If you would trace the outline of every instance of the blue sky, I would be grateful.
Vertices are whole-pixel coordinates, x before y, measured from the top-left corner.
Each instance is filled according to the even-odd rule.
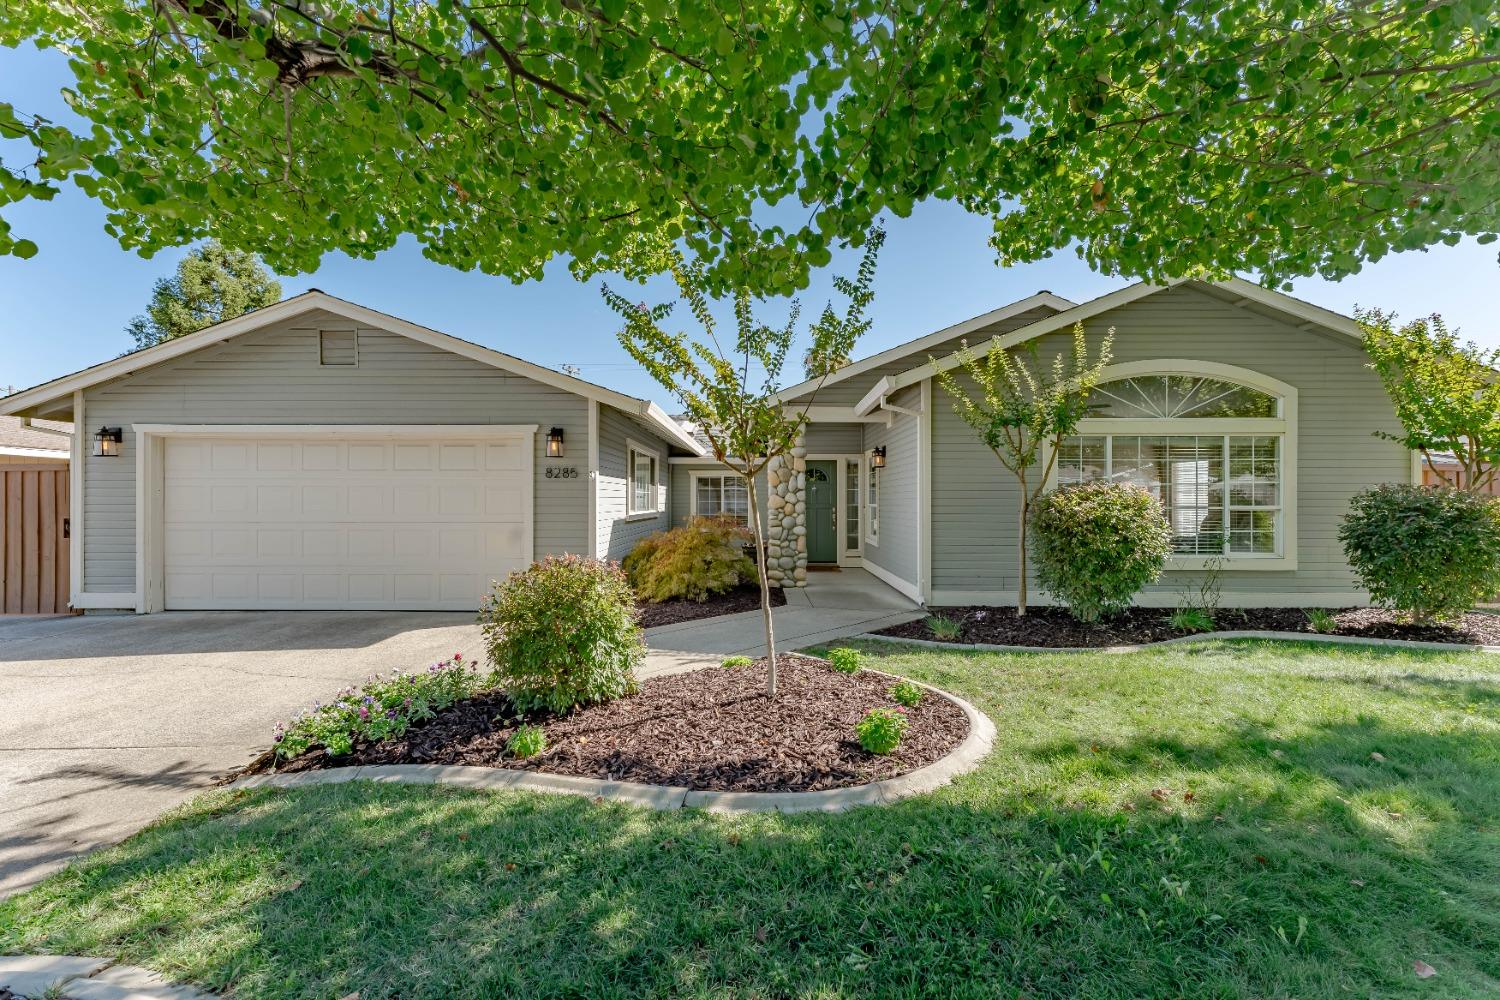
[[[314,287],[550,367],[577,363],[584,377],[630,393],[665,400],[659,388],[626,357],[614,338],[618,325],[598,294],[598,282],[579,283],[556,261],[543,280],[517,286],[504,279],[453,270],[426,261],[410,239],[368,262],[331,254],[314,274],[282,277],[286,295]],[[183,250],[164,251],[149,261],[122,250],[103,232],[103,209],[69,185],[51,202],[8,207],[5,214],[17,233],[37,241],[41,252],[29,261],[0,257],[0,387],[25,387],[115,356],[132,345],[123,327],[145,305],[154,279],[172,272]],[[990,223],[950,204],[928,202],[904,220],[892,220],[877,279],[873,329],[855,351],[861,357],[1044,289],[1079,302],[1122,286],[1127,279],[1098,275],[1069,251],[1046,261],[1002,270],[986,244]],[[1293,294],[1344,313],[1357,305],[1393,309],[1405,317],[1439,311],[1468,338],[1500,348],[1500,321],[1496,318],[1500,272],[1494,248],[1469,243],[1389,257],[1336,284],[1311,277],[1295,282]],[[57,53],[0,49],[0,98],[23,111],[67,119],[58,91],[71,77]],[[843,255],[801,296],[805,316],[816,313],[828,298],[830,274],[853,271],[854,255]],[[27,146],[0,140],[0,158],[13,167],[30,161]],[[669,294],[663,284],[640,290],[640,298],[656,302]],[[783,302],[767,304],[768,316],[785,315]]]

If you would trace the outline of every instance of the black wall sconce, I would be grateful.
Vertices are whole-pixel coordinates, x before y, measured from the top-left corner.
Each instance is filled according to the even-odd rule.
[[[872,449],[871,460],[871,467],[875,469],[883,469],[886,465],[886,449],[883,445]]]
[[[115,457],[119,455],[123,441],[123,433],[121,428],[117,427],[112,428],[105,426],[101,426],[94,436],[94,457]]]
[[[546,443],[546,458],[563,458],[565,453],[564,444],[564,430],[559,427],[552,427],[547,434]]]

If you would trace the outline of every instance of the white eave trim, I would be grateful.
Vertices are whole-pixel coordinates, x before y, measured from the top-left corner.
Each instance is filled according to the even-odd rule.
[[[83,370],[0,399],[0,415],[16,414],[96,385],[237,337],[315,310],[322,310],[362,325],[386,330],[422,343],[612,406],[650,421],[669,441],[697,455],[703,451],[694,439],[653,402],[630,396],[339,298],[320,291],[311,291],[190,334]]]
[[[69,450],[64,449],[60,450],[56,449],[33,448],[18,446],[0,445],[0,455],[29,458],[67,461],[70,456]]]
[[[1066,311],[1058,313],[982,344],[972,345],[972,352],[979,357],[995,346],[1007,349],[1060,329],[1068,328],[1100,314],[1183,284],[1194,283],[1221,288],[1238,294],[1241,298],[1274,310],[1313,326],[1362,340],[1362,330],[1354,320],[1239,278],[1210,281],[1183,277],[1161,285],[1141,282],[1107,294]],[[883,395],[887,395],[940,373],[951,370],[960,364],[958,351],[936,362],[929,362],[881,381],[886,384]],[[855,406],[856,412],[868,412],[879,403],[872,400],[878,386]]]
[[[1061,311],[1073,308],[1078,304],[1048,292],[1040,292],[986,313],[914,339],[882,352],[852,363],[824,377],[807,381],[780,391],[775,398],[785,401],[862,374],[904,356],[922,351],[934,345],[1042,306],[1047,306]]]
[[[538,424],[488,424],[482,425],[460,424],[382,424],[378,425],[328,424],[183,424],[134,423],[131,429],[138,434],[181,437],[316,438],[410,438],[482,439],[501,436],[534,435],[540,429]]]

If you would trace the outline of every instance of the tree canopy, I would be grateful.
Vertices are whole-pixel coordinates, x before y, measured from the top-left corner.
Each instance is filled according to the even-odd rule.
[[[839,241],[857,242],[881,211],[903,216],[923,197],[948,198],[995,219],[994,246],[1002,263],[1036,260],[1071,244],[1097,269],[1155,277],[1253,268],[1274,282],[1304,272],[1336,277],[1386,253],[1500,231],[1500,9],[1490,0],[1040,0],[983,5],[946,0],[526,0],[500,5],[458,0],[58,0],[0,5],[0,45],[32,43],[66,52],[76,80],[67,97],[83,126],[62,125],[0,103],[0,132],[33,148],[0,164],[0,203],[51,196],[69,177],[108,208],[108,228],[124,247],[147,252],[209,236],[262,256],[283,274],[313,269],[331,249],[367,257],[411,233],[433,261],[525,279],[562,254],[581,272],[637,268],[642,242],[679,241],[707,264],[710,285],[781,293],[800,286]],[[30,257],[39,247],[0,220],[0,252]]]
[[[186,254],[171,277],[157,279],[145,314],[134,317],[126,328],[138,349],[149,347],[277,302],[281,296],[281,287],[252,254],[226,248],[215,241],[210,241]]]

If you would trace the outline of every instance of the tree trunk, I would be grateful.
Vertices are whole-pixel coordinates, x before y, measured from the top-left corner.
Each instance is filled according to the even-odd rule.
[[[768,665],[767,696],[773,699],[777,696],[777,665],[774,641],[774,630],[769,591],[770,587],[766,562],[767,557],[754,478],[747,478],[748,497],[752,530],[756,548],[756,564],[761,596],[761,601]]]
[[[1027,525],[1029,510],[1029,502],[1025,495],[1024,486],[1020,505],[1020,519],[1018,535],[1019,567],[1017,617],[1025,617],[1027,610],[1028,594],[1027,575],[1028,571],[1027,560]]]

